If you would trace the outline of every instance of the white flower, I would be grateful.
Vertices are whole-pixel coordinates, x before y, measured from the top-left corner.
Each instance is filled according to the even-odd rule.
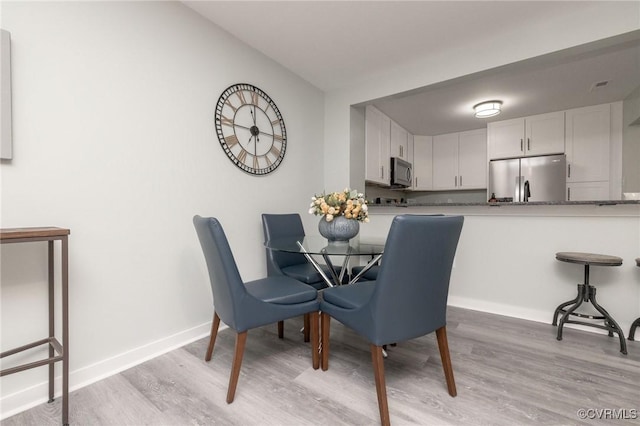
[[[315,208],[310,208],[308,212],[310,214],[314,214],[315,212]]]
[[[367,204],[362,204],[361,206],[361,210],[365,212],[369,211],[368,210],[368,208]]]
[[[333,214],[327,214],[325,217],[327,222],[331,222],[334,218]]]

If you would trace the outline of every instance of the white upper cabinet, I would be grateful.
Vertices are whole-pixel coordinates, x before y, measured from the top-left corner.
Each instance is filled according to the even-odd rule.
[[[402,159],[408,162],[408,131],[403,128],[395,122],[391,120],[391,134],[390,132],[391,144],[390,157],[397,157]]]
[[[495,159],[565,153],[565,113],[561,111],[521,118],[488,123],[488,141],[489,159]]]
[[[414,136],[413,147],[413,174],[414,176],[412,188],[414,190],[432,190],[433,186],[432,181],[433,177],[432,172],[432,150],[433,136]]]
[[[486,188],[486,176],[487,164],[486,160],[487,134],[485,129],[433,136],[432,158],[433,170],[433,190],[478,189]]]
[[[365,114],[365,180],[371,182],[383,185],[390,185],[390,180],[389,170],[390,164],[390,130],[391,122],[390,118],[372,106],[367,106]]]
[[[458,171],[459,177],[459,185],[460,189],[479,189],[487,187],[486,179],[487,177],[487,134],[486,129],[478,129],[480,130],[468,131],[459,133]]]
[[[611,130],[611,104],[606,104],[575,109],[566,111],[566,130],[567,182],[584,182],[609,181]]]

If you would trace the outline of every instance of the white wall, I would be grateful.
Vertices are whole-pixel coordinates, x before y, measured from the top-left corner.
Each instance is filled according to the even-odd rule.
[[[203,257],[191,221],[193,214],[218,216],[225,227],[244,279],[254,279],[266,273],[260,216],[264,212],[299,212],[311,232],[318,221],[307,213],[309,196],[323,190],[323,93],[242,43],[177,2],[1,2],[1,26],[12,34],[14,160],[1,163],[1,227],[57,226],[70,228],[70,356],[72,389],[207,333],[212,313],[211,295]],[[213,119],[216,100],[227,86],[241,82],[252,83],[266,91],[279,106],[288,130],[287,154],[281,166],[268,177],[252,177],[240,171],[229,161],[217,142]],[[2,246],[1,349],[5,350],[46,336],[46,244],[17,244]],[[26,406],[47,400],[45,367],[1,378],[1,411],[3,418]],[[5,367],[23,360],[23,355],[2,360]]]

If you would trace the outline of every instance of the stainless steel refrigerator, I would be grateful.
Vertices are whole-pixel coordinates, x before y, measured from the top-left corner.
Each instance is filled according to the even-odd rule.
[[[489,194],[494,194],[499,201],[527,202],[544,201],[564,201],[566,190],[566,159],[565,155],[548,155],[550,156],[527,157],[502,160],[492,160],[489,164]]]

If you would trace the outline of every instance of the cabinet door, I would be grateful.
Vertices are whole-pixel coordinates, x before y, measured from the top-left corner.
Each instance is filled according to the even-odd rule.
[[[602,181],[598,182],[577,182],[567,183],[567,201],[590,201],[607,200],[610,198],[609,185],[609,181]]]
[[[487,188],[487,133],[485,129],[478,130],[463,132],[459,133],[458,168],[458,188],[463,189],[472,189]]]
[[[403,128],[399,125],[393,121],[391,121],[391,144],[390,157],[398,157],[403,159],[403,160],[407,161],[408,157],[408,132]]]
[[[567,169],[567,182],[584,182],[609,181],[610,137],[610,104],[567,110],[566,113],[566,141]]]
[[[413,175],[414,173],[413,186],[414,190],[433,190],[432,179],[432,136],[414,136],[413,161]]]
[[[389,165],[390,119],[373,107],[367,106],[365,116],[365,180],[384,185],[389,185]]]
[[[489,159],[500,159],[518,157],[525,155],[524,146],[524,133],[525,122],[524,118],[518,118],[516,119],[507,120],[496,122],[488,123],[487,127],[488,133],[488,145]]]
[[[454,189],[458,189],[458,133],[433,136],[433,190]]]
[[[414,189],[415,181],[415,162],[414,157],[415,159],[414,150],[414,135],[408,133],[408,146],[407,150],[408,154],[407,157],[407,161],[413,165],[414,165],[414,169],[413,173],[412,182],[411,186],[407,189],[411,190]]]
[[[561,154],[565,152],[565,120],[564,111],[542,114],[525,118],[525,156],[531,156],[553,154]]]

